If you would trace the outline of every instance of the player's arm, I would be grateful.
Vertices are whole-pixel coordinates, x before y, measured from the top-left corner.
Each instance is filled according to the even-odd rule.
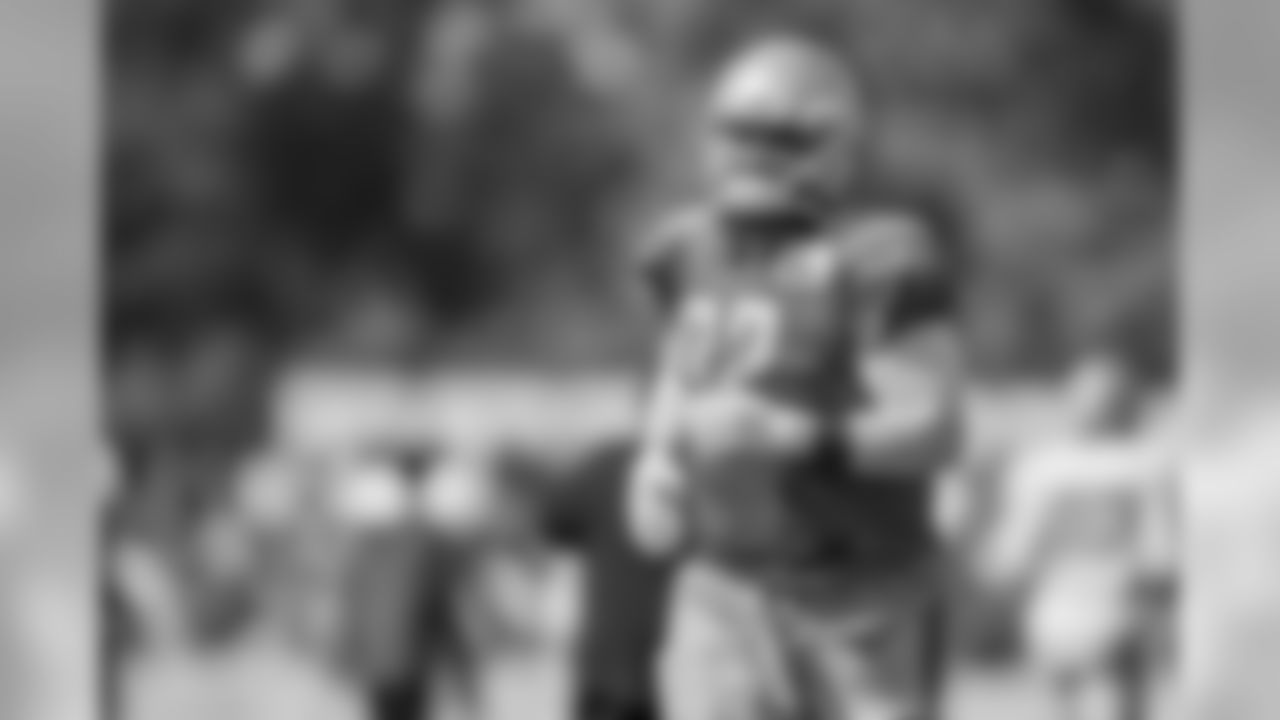
[[[927,239],[907,235],[898,249],[888,248],[885,258],[869,258],[869,262],[884,262],[882,287],[871,294],[871,301],[886,304],[870,316],[881,318],[882,327],[857,329],[865,336],[857,363],[864,397],[847,416],[842,431],[854,458],[872,476],[929,478],[954,460],[961,445],[964,409],[963,396],[966,363],[952,273]]]
[[[848,420],[845,430],[859,464],[876,475],[898,477],[926,477],[951,462],[961,445],[962,409],[959,342],[952,328],[940,325],[916,331],[911,336],[866,358],[865,377],[869,395],[866,406],[853,413]]]
[[[677,375],[672,369],[673,339],[667,338],[661,351],[640,430],[639,465],[674,464],[675,449],[678,442],[682,419],[688,400]]]
[[[1048,524],[1058,497],[1053,469],[1044,467],[1039,463],[1024,461],[1015,465],[1012,474],[1005,478],[1006,503],[994,527],[994,531],[980,551],[980,565],[986,579],[1002,584],[1015,582],[1024,575],[1035,559],[1043,530]]]
[[[644,314],[655,322],[658,350],[652,373],[653,381],[648,395],[640,429],[641,455],[668,454],[676,439],[679,418],[685,399],[675,368],[680,339],[675,331],[674,322],[682,294],[683,276],[681,256],[687,239],[689,221],[685,217],[677,216],[661,227],[643,242],[634,263],[634,288]]]
[[[672,372],[675,338],[670,326],[679,294],[678,226],[662,229],[642,246],[636,265],[636,289],[646,314],[657,319],[660,326],[659,351],[652,375],[653,383],[645,402],[635,456],[629,473],[625,495],[625,513],[631,536],[636,545],[646,552],[659,555],[672,553],[682,544],[684,527],[681,515],[683,474],[676,457],[675,445],[679,419],[685,399],[676,374]]]

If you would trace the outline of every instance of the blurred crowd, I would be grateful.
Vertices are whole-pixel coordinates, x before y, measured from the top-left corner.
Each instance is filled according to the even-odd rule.
[[[308,381],[280,395],[269,446],[240,460],[225,476],[227,498],[199,517],[166,529],[164,512],[125,525],[109,551],[109,587],[116,595],[114,675],[128,717],[151,716],[137,706],[156,690],[132,669],[191,654],[229,654],[244,646],[267,647],[318,669],[320,677],[362,701],[369,718],[507,717],[500,704],[515,702],[521,717],[658,718],[652,668],[664,631],[672,567],[633,548],[622,510],[638,392],[625,376],[610,378],[449,378],[423,386]],[[1009,672],[1037,665],[1076,667],[1076,652],[1092,653],[1088,632],[1109,603],[1089,600],[1091,581],[1073,584],[1068,618],[1047,621],[1052,633],[1065,624],[1068,642],[1035,636],[1038,575],[1050,562],[1028,547],[1044,540],[1007,536],[1050,531],[1032,506],[1058,504],[1060,489],[1028,467],[1066,453],[1071,486],[1113,442],[1092,429],[1114,412],[1109,389],[1098,387],[1087,365],[1055,386],[1020,393],[975,395],[970,458],[938,499],[938,524],[952,545],[946,654],[964,674]],[[1135,630],[1158,677],[1168,676],[1176,542],[1166,526],[1145,547],[1162,588]],[[1156,409],[1133,436],[1119,436],[1127,454],[1155,453],[1121,478],[1143,482],[1154,469],[1156,505],[1174,489],[1166,418]],[[511,665],[543,694],[529,699],[499,684]],[[1099,511],[1067,509],[1088,538]],[[1124,563],[1128,555],[1111,548],[1102,555]],[[1159,507],[1165,524],[1177,511]]]
[[[981,518],[998,516],[1013,454],[1074,427],[1068,382],[1084,347],[1115,346],[1160,395],[1173,377],[1171,31],[1166,3],[1131,0],[859,0],[852,2],[585,0],[116,0],[108,11],[105,400],[120,470],[107,525],[108,698],[115,704],[135,659],[169,651],[217,653],[250,637],[312,658],[388,720],[434,705],[480,714],[492,658],[542,653],[575,667],[575,689],[560,700],[593,717],[643,717],[667,571],[629,548],[618,509],[652,331],[633,309],[622,278],[638,222],[689,186],[684,130],[707,73],[740,40],[761,27],[794,26],[851,49],[885,106],[887,135],[876,161],[887,175],[958,210],[976,280],[968,306],[983,384],[974,391],[973,468],[967,468],[956,547],[983,546]],[[968,658],[1011,654],[1011,593],[958,572],[955,634]]]

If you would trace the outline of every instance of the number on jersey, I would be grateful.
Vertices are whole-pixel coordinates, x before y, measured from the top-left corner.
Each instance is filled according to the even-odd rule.
[[[715,385],[732,385],[749,383],[760,377],[776,360],[781,344],[781,315],[776,304],[759,296],[744,295],[725,299],[699,298],[691,300],[678,320],[674,339],[676,356],[675,368],[686,384],[699,388]]]

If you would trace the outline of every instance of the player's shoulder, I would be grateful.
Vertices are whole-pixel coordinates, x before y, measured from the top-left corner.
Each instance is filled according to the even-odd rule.
[[[642,260],[648,262],[669,262],[695,252],[699,248],[708,244],[714,236],[715,225],[711,213],[705,208],[695,205],[687,205],[668,210],[657,217],[657,219],[645,228],[640,239],[638,251]]]
[[[944,263],[943,242],[937,230],[920,214],[896,207],[852,213],[838,219],[832,226],[833,245],[842,263],[847,267],[884,276],[906,276],[920,271],[940,268]]]
[[[924,180],[885,176],[871,182],[862,197],[845,207],[841,224],[844,243],[856,254],[874,251],[901,261],[900,266],[922,266],[931,264],[952,276],[964,265],[969,250],[970,218],[961,199],[950,189]]]

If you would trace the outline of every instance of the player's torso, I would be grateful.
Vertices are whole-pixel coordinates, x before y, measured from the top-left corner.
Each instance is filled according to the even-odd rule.
[[[676,312],[677,347],[682,349],[676,365],[688,390],[695,392],[728,386],[749,385],[812,408],[828,400],[847,374],[847,365],[842,365],[845,312],[841,298],[847,291],[849,278],[839,253],[838,239],[820,229],[781,238],[768,246],[732,236],[727,230],[711,228],[686,252],[683,270],[683,290]]]
[[[680,301],[676,309],[679,355],[676,367],[690,393],[713,391],[718,387],[748,385],[833,423],[857,401],[855,329],[860,325],[858,235],[855,223],[841,222],[778,239],[767,247],[753,245],[712,226],[686,257]],[[856,483],[853,461],[836,442],[817,451],[767,464],[755,458],[696,468],[690,503],[695,526],[707,552],[721,561],[790,586],[801,576],[848,575],[848,565],[893,564],[895,553],[907,552],[915,542],[899,542],[895,534],[920,534],[924,500],[911,488]]]

